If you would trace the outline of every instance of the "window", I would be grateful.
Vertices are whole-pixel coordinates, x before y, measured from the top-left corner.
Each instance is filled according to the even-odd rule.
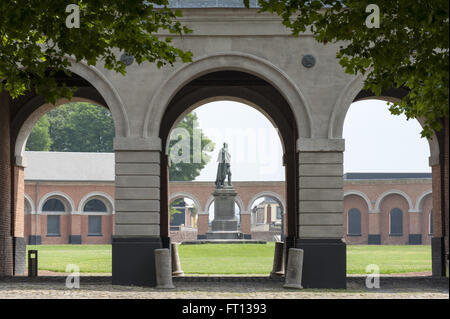
[[[58,215],[47,215],[47,236],[60,236],[60,216]]]
[[[276,218],[278,219],[282,219],[281,208],[282,207],[278,206],[276,208]]]
[[[433,235],[434,231],[433,226],[433,210],[431,210],[429,216],[429,234],[432,235]]]
[[[65,207],[61,200],[54,198],[47,200],[43,206],[42,211],[47,212],[66,212]]]
[[[390,235],[393,236],[402,236],[403,234],[403,213],[399,208],[395,208],[390,211]]]
[[[92,215],[93,216],[88,216],[88,235],[91,236],[101,236],[102,234],[102,216]]]
[[[361,236],[361,213],[358,209],[354,208],[353,208],[349,210],[348,215],[348,235],[353,236]]]
[[[85,204],[84,208],[84,212],[107,212],[107,209],[105,205],[101,200],[97,199],[91,199]]]

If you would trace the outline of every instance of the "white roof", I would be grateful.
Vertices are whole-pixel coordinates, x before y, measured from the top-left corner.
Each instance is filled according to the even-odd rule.
[[[115,166],[114,153],[90,153],[68,152],[41,152],[25,151],[25,155],[27,165],[24,172],[24,180],[55,181],[106,181],[110,182],[115,180]]]

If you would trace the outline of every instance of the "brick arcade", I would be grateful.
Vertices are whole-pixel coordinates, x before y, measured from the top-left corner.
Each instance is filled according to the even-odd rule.
[[[364,77],[346,74],[336,58],[337,44],[318,45],[308,33],[295,37],[283,26],[278,16],[257,13],[257,9],[223,7],[223,1],[218,1],[209,8],[199,7],[198,1],[183,1],[183,23],[195,31],[191,34],[173,38],[173,45],[193,52],[193,63],[179,63],[159,69],[150,63],[128,65],[126,77],[107,71],[100,63],[94,66],[70,59],[72,76],[57,74],[57,81],[64,81],[78,88],[72,101],[85,101],[106,107],[111,111],[115,127],[114,156],[114,234],[112,238],[112,284],[155,286],[155,275],[153,250],[169,246],[169,189],[166,146],[169,132],[183,114],[206,102],[228,99],[254,106],[267,116],[279,130],[283,148],[286,178],[284,187],[286,246],[304,249],[306,256],[303,271],[304,287],[325,288],[346,288],[346,211],[348,207],[344,200],[344,194],[348,186],[343,179],[343,155],[345,144],[342,134],[346,113],[352,102],[375,97],[373,93],[363,90]],[[425,215],[415,210],[433,207],[433,234],[431,238],[433,270],[434,277],[444,276],[448,255],[448,229],[449,195],[448,182],[449,126],[448,119],[442,119],[444,129],[429,139],[430,153],[429,163],[432,169],[432,204],[427,203],[428,189],[415,190],[410,194],[396,185],[393,193],[385,193],[382,198],[362,182],[357,188],[368,197],[348,194],[361,213],[361,235],[379,235],[381,242],[390,238],[385,226],[391,201],[403,213],[395,212],[396,227],[396,240],[405,241],[409,235],[421,235],[422,242],[428,239],[425,227],[410,226]],[[26,165],[25,144],[33,126],[46,112],[68,101],[60,100],[53,105],[46,104],[42,97],[31,91],[15,100],[5,92],[0,93],[0,276],[14,276],[14,267],[23,256],[26,243],[21,206],[25,203],[24,172]],[[381,100],[398,101],[408,93],[406,89],[384,91]],[[78,211],[82,194],[63,204]],[[84,223],[81,212],[79,226],[70,226],[71,232],[82,232]],[[305,55],[316,57],[314,65],[301,64]],[[57,218],[50,218],[51,228],[57,225]],[[98,231],[99,219],[94,217],[96,227]],[[368,205],[368,213],[364,214],[364,205]],[[417,203],[422,194],[424,203]]]

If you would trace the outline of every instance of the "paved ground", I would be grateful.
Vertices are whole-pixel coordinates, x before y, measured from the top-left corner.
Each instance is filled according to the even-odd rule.
[[[187,277],[174,279],[175,289],[165,290],[141,287],[117,286],[111,285],[111,276],[84,276],[80,278],[80,289],[68,289],[65,284],[66,276],[44,276],[35,278],[22,277],[0,278],[0,298],[83,298],[160,299],[273,299],[282,299],[351,298],[377,299],[382,298],[392,298],[449,299],[449,284],[448,279],[437,280],[427,276],[381,276],[379,289],[367,289],[365,285],[366,278],[362,276],[352,276],[348,277],[346,290],[317,290],[313,289],[293,290],[283,289],[281,280],[271,280],[261,277],[217,277]]]

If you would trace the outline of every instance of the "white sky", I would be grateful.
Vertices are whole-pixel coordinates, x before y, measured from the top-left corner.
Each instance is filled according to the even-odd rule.
[[[368,100],[354,103],[348,111],[345,122],[343,136],[346,141],[346,150],[344,154],[344,172],[431,172],[428,163],[429,152],[428,141],[420,137],[421,125],[415,120],[406,121],[406,116],[392,116],[385,101]],[[217,155],[224,141],[228,143],[231,156],[231,162],[232,180],[237,181],[276,181],[284,180],[284,168],[282,164],[282,148],[280,139],[276,130],[271,123],[263,114],[251,107],[237,102],[225,101],[205,104],[195,110],[203,133],[216,143],[212,158],[196,179],[198,181],[215,181],[217,166]]]

